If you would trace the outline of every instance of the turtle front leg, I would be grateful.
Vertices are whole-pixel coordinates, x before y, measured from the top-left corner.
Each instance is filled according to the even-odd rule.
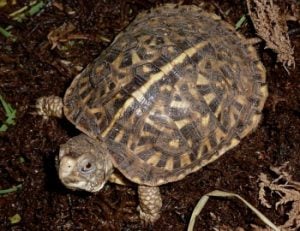
[[[50,117],[57,117],[61,118],[63,115],[63,102],[61,97],[55,96],[51,95],[53,96],[44,97],[40,97],[36,102],[36,106],[35,106],[37,110],[37,114],[43,116],[44,119],[48,119]]]
[[[140,213],[140,218],[147,224],[151,224],[158,220],[160,216],[160,212],[162,205],[162,201],[159,189],[159,187],[145,186],[140,185],[138,188],[139,201],[139,205],[138,209]]]

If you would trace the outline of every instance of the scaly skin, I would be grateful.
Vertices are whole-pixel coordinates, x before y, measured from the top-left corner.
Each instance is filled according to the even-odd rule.
[[[37,114],[43,116],[44,119],[48,119],[50,117],[57,117],[62,118],[63,116],[63,101],[61,97],[56,96],[52,95],[53,96],[42,97],[38,98],[38,99],[36,102],[36,106],[35,106],[37,110]]]
[[[160,211],[162,206],[162,199],[160,194],[159,187],[138,185],[138,189],[139,199],[140,203],[138,209],[140,213],[140,218],[147,224],[152,224],[159,219],[160,215]]]

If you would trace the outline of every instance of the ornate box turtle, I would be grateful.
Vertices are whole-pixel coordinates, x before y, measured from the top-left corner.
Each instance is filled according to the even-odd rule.
[[[78,188],[93,192],[99,191],[107,181],[121,182],[120,173],[128,180],[138,184],[140,218],[148,223],[158,220],[162,203],[158,186],[179,180],[213,161],[238,144],[240,140],[256,128],[260,120],[262,111],[267,95],[266,77],[265,70],[253,47],[247,44],[246,39],[234,30],[232,26],[220,19],[217,15],[205,12],[196,6],[180,6],[169,4],[138,15],[132,23],[116,37],[112,44],[92,63],[80,74],[75,78],[67,90],[63,100],[53,96],[40,98],[37,103],[39,114],[46,116],[64,114],[83,134],[70,139],[66,144],[61,145],[59,156],[59,176],[64,185],[72,189]]]

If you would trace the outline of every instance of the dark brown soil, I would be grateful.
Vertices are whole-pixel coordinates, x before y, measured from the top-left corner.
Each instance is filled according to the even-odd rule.
[[[12,126],[5,132],[0,133],[0,190],[23,184],[18,191],[0,196],[0,230],[152,230],[185,230],[194,207],[201,196],[216,189],[234,192],[242,196],[259,209],[276,224],[283,224],[287,217],[288,208],[268,209],[262,206],[258,199],[258,176],[260,172],[270,173],[269,166],[279,166],[289,160],[290,173],[295,180],[300,180],[300,109],[299,105],[300,99],[300,36],[294,33],[290,36],[295,49],[296,68],[290,70],[290,76],[281,65],[276,63],[276,55],[261,44],[256,47],[266,68],[270,94],[263,112],[263,120],[256,132],[244,139],[239,146],[208,166],[178,182],[162,186],[161,190],[164,203],[160,220],[152,227],[144,228],[136,217],[137,195],[135,187],[122,187],[108,183],[104,189],[95,195],[83,192],[73,192],[64,188],[58,179],[54,162],[60,145],[70,137],[78,133],[68,121],[55,119],[44,122],[41,117],[33,114],[35,101],[39,96],[56,95],[63,96],[65,90],[77,73],[76,65],[85,66],[96,57],[110,44],[100,38],[102,36],[110,40],[130,22],[138,12],[169,1],[139,0],[91,1],[77,0],[57,1],[50,3],[37,15],[29,18],[22,23],[18,23],[8,18],[8,14],[24,6],[25,1],[17,1],[19,4],[0,8],[0,26],[14,25],[12,33],[17,39],[15,42],[0,35],[0,93],[17,111],[16,125]],[[238,201],[231,199],[222,199],[212,198],[196,221],[195,230],[209,230],[224,225],[234,229],[239,226],[249,231],[251,224],[263,225],[253,213]],[[203,7],[215,12],[231,23],[237,22],[241,16],[247,12],[245,1],[239,0],[215,0]],[[65,22],[70,22],[77,28],[71,33],[87,37],[62,44],[63,49],[52,49],[47,38],[48,33],[60,26]],[[247,23],[239,30],[248,37],[256,36],[249,19]],[[8,218],[18,214],[22,217],[19,223],[12,225]],[[200,4],[204,1],[182,1],[186,4]],[[269,194],[269,198],[274,204],[279,197]],[[297,23],[289,23],[290,29],[300,28]],[[0,113],[0,120],[5,119],[5,114],[1,106]],[[286,9],[285,1],[280,2],[281,9]],[[68,60],[71,64],[67,65],[61,60]]]

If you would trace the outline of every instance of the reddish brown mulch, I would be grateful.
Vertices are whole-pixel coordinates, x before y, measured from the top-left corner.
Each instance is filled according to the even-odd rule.
[[[17,5],[0,8],[0,26],[14,25],[12,33],[18,40],[14,42],[0,35],[0,93],[17,111],[16,126],[10,126],[6,132],[0,133],[0,189],[5,189],[22,183],[22,188],[16,192],[0,196],[0,230],[146,230],[136,218],[137,194],[134,187],[122,187],[108,183],[104,189],[95,195],[83,192],[73,192],[64,188],[58,179],[54,162],[60,145],[70,137],[78,133],[67,120],[52,119],[44,123],[41,117],[32,114],[37,97],[55,94],[61,96],[78,71],[75,66],[85,66],[96,57],[110,44],[100,37],[112,40],[128,23],[139,12],[159,4],[172,1],[135,0],[97,1],[72,0],[62,1],[57,0],[50,3],[37,15],[29,18],[20,24],[8,18],[8,14],[24,6],[24,1],[18,1]],[[280,63],[276,64],[276,55],[270,50],[264,50],[263,44],[256,46],[266,68],[270,94],[263,112],[264,118],[257,131],[243,140],[239,146],[208,166],[178,182],[162,186],[161,190],[164,203],[160,220],[148,230],[185,230],[193,209],[200,197],[206,193],[216,189],[234,192],[242,196],[259,209],[277,224],[283,224],[287,218],[286,213],[288,208],[268,209],[260,205],[258,198],[258,175],[262,172],[269,173],[269,166],[279,166],[289,160],[290,173],[295,180],[300,180],[300,109],[299,105],[300,99],[300,35],[295,33],[290,36],[295,50],[296,68],[290,70],[289,76]],[[233,229],[239,226],[249,230],[251,224],[263,225],[253,213],[237,200],[213,198],[208,204],[197,220],[194,230],[211,230],[215,227],[225,225]],[[220,15],[233,24],[247,11],[244,0],[214,0],[213,4],[207,4],[203,7]],[[47,38],[48,33],[61,26],[65,22],[72,23],[76,28],[73,33],[86,36],[86,39],[62,43],[63,49],[52,49]],[[256,36],[249,19],[248,23],[241,28],[241,32],[248,37]],[[22,217],[19,223],[12,225],[8,217],[18,214]],[[202,1],[184,1],[185,5],[193,3],[200,5]],[[300,28],[297,23],[289,23],[290,29]],[[4,110],[0,108],[0,121],[5,118]],[[274,194],[270,199],[274,204],[278,198]],[[286,10],[286,4],[281,1],[280,7]],[[69,66],[61,60],[70,61]]]

